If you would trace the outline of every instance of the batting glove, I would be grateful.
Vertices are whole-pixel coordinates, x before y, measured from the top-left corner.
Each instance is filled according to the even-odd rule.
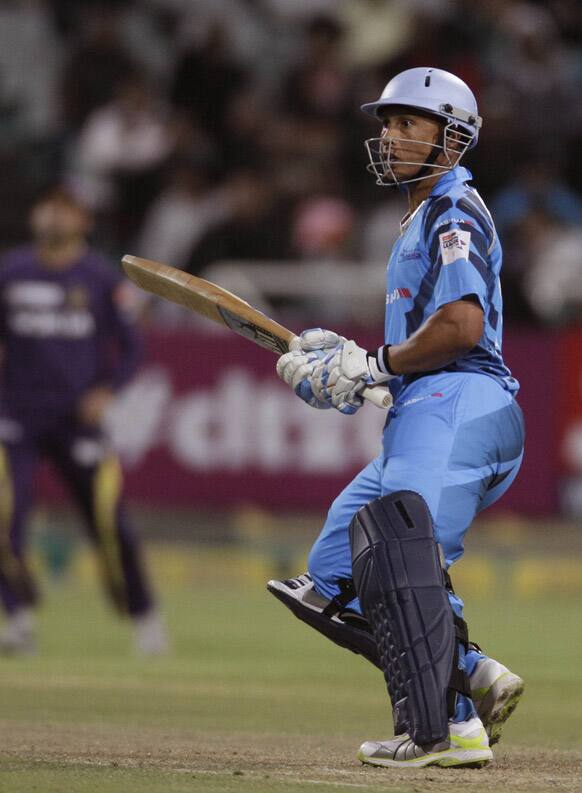
[[[279,358],[276,368],[278,376],[287,383],[304,402],[317,409],[327,409],[332,407],[331,401],[321,401],[314,395],[311,385],[311,379],[315,366],[332,350],[336,349],[345,339],[334,332],[318,328],[304,330],[300,337],[296,337],[290,344],[290,351]]]
[[[297,347],[305,352],[318,351],[325,351],[326,354],[337,348],[346,341],[345,337],[339,335],[332,331],[320,328],[312,328],[303,331],[298,338]],[[290,346],[293,350],[293,341]]]
[[[380,362],[382,356],[378,353],[370,353],[358,346],[355,341],[347,341],[316,364],[311,380],[312,393],[317,400],[328,404],[345,414],[354,414],[363,404],[362,390],[367,386],[389,381],[395,376],[382,370]]]

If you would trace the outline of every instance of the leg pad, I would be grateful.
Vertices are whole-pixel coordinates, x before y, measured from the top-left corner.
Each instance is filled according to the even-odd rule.
[[[456,639],[452,608],[449,602],[438,547],[434,538],[432,520],[426,503],[420,495],[411,491],[400,491],[375,500],[358,511],[350,526],[354,580],[362,609],[372,628],[393,707],[396,732],[404,724],[415,743],[422,745],[445,739],[448,734],[448,709],[447,694],[451,676]]]

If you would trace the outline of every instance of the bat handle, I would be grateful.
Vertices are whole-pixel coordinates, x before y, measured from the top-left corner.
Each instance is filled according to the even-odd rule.
[[[392,395],[389,389],[384,386],[378,385],[376,386],[364,388],[361,393],[363,397],[381,409],[387,409],[391,407],[393,403]]]
[[[381,385],[377,385],[373,387],[367,387],[362,390],[362,395],[365,399],[381,409],[387,409],[391,407],[393,403],[393,399],[391,393],[387,387]],[[291,347],[291,342],[299,341],[299,337],[292,333],[290,340],[288,340]]]

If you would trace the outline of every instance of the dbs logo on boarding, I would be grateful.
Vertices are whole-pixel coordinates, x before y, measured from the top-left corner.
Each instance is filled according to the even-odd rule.
[[[318,472],[323,475],[346,472],[368,462],[377,452],[376,439],[385,419],[385,412],[378,410],[362,411],[358,422],[347,422],[335,411],[316,411],[308,408],[273,375],[259,383],[253,372],[227,365],[216,382],[189,386],[187,391],[175,391],[172,369],[154,364],[146,368],[118,396],[106,419],[108,433],[116,450],[130,469],[139,467],[160,449],[182,468],[204,472],[247,470],[251,467],[268,475],[286,470],[312,475]],[[139,413],[139,421],[131,420]]]
[[[386,294],[386,304],[390,305],[394,303],[401,298],[411,298],[412,296],[410,290],[407,288],[396,288],[390,292]]]

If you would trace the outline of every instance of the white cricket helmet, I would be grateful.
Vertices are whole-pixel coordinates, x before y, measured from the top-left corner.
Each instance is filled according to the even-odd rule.
[[[443,120],[444,124],[442,145],[436,145],[421,169],[429,171],[410,179],[399,180],[392,170],[390,162],[390,143],[383,138],[373,138],[366,141],[370,162],[368,169],[376,176],[378,184],[387,185],[401,184],[433,177],[435,173],[447,171],[454,167],[466,151],[476,145],[482,120],[478,113],[477,103],[473,92],[461,79],[450,73],[436,68],[420,67],[407,70],[397,75],[387,84],[379,100],[362,105],[362,111],[380,119],[384,110],[391,107],[402,107],[432,115]],[[437,165],[432,161],[444,150],[447,165]],[[411,143],[427,144],[422,141],[407,141]]]

